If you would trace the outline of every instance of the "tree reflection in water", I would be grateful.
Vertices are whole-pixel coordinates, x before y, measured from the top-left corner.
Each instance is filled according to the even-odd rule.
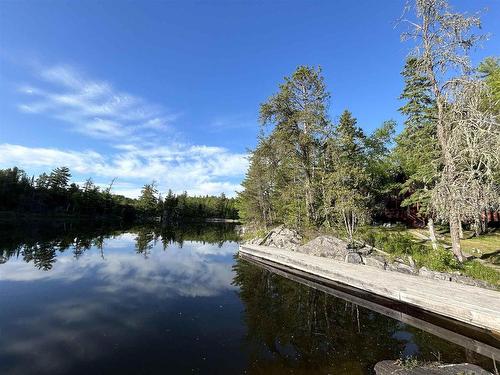
[[[97,225],[92,223],[66,222],[40,222],[19,224],[19,223],[3,224],[0,228],[0,264],[6,262],[12,258],[22,258],[26,263],[31,263],[40,270],[49,271],[57,260],[57,254],[71,251],[76,259],[93,247],[100,249],[103,259],[105,255],[104,243],[106,239],[114,238],[126,232],[135,235],[135,248],[137,253],[142,254],[146,257],[157,242],[161,241],[165,251],[171,243],[181,247],[185,241],[197,241],[222,247],[223,243],[227,241],[238,241],[238,236],[234,230],[234,224],[196,224],[177,226],[144,225],[124,227],[103,223]]]
[[[359,374],[372,373],[376,361],[413,355],[424,361],[440,359],[446,362],[473,362],[491,370],[491,361],[437,337],[383,315],[274,274],[235,257],[232,275],[230,270],[231,256],[237,248],[234,243],[220,254],[216,250],[226,241],[238,241],[233,225],[215,224],[163,227],[155,225],[128,227],[53,222],[49,224],[0,226],[0,264],[19,258],[39,269],[49,272],[51,283],[40,282],[38,277],[18,280],[34,280],[28,286],[43,293],[73,289],[80,291],[81,304],[72,302],[72,306],[100,306],[107,310],[111,300],[119,301],[119,306],[132,306],[140,300],[149,318],[128,311],[124,317],[137,317],[136,333],[156,332],[157,327],[169,326],[178,321],[181,310],[201,318],[181,327],[178,338],[165,337],[161,349],[173,340],[185,340],[185,353],[205,356],[194,343],[202,332],[212,332],[205,337],[214,359],[227,355],[227,364],[254,374]],[[175,306],[175,318],[166,319],[163,315],[153,319],[157,306]],[[78,326],[75,332],[86,332],[97,324],[101,317],[84,314],[88,326]],[[13,327],[10,339],[24,337],[20,333],[27,325],[23,324]],[[96,256],[84,256],[89,249],[98,250],[106,262],[95,262]],[[15,281],[18,270],[14,263],[9,276]],[[114,310],[108,322],[116,322],[120,314]],[[80,276],[57,284],[72,272]],[[150,363],[162,362],[163,356],[149,357]],[[67,295],[53,293],[56,302],[59,296],[65,304]],[[238,287],[239,300],[230,284],[234,274],[233,284]],[[186,328],[194,329],[196,334],[185,336]],[[146,262],[141,261],[135,253],[151,258]],[[208,365],[218,368],[220,361],[215,359]],[[68,254],[78,262],[62,261]],[[28,295],[18,303],[28,303],[32,296]],[[164,296],[170,296],[166,305],[162,303]],[[88,289],[89,281],[98,287]],[[53,266],[61,253],[60,264]],[[216,312],[224,315],[214,315],[213,305],[217,307]],[[191,306],[184,304],[196,297]],[[195,247],[187,241],[196,241]],[[56,340],[54,347],[62,345]]]
[[[251,373],[263,374],[287,373],[292,369],[294,374],[362,374],[371,373],[375,364],[382,359],[395,359],[407,356],[414,356],[425,361],[463,362],[467,360],[490,368],[492,362],[461,347],[393,319],[320,291],[287,279],[237,258],[234,265],[235,277],[233,283],[239,287],[239,295],[245,306],[244,317],[247,328],[246,342],[251,356]]]

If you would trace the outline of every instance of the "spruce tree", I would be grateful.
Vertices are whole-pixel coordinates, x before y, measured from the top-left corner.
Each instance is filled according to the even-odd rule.
[[[432,97],[430,81],[418,69],[419,60],[411,56],[406,62],[402,75],[406,84],[399,99],[405,100],[405,104],[400,108],[400,112],[406,116],[404,130],[396,137],[396,147],[394,151],[395,158],[406,176],[406,180],[401,187],[401,192],[405,197],[402,203],[402,207],[416,206],[419,217],[426,221],[429,229],[429,234],[433,247],[437,247],[434,225],[433,215],[430,208],[431,195],[438,178],[438,172],[440,152],[436,136],[435,116],[436,106]]]

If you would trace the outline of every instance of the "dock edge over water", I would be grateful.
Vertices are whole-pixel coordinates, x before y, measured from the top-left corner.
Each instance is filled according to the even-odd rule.
[[[351,264],[331,259],[271,247],[242,244],[239,249],[239,253],[243,258],[247,257],[271,266],[276,265],[282,270],[298,271],[302,274],[308,275],[325,282],[349,287],[404,304],[470,325],[484,330],[494,341],[494,347],[500,348],[500,292],[441,280],[431,280],[417,276],[382,270],[373,267]]]

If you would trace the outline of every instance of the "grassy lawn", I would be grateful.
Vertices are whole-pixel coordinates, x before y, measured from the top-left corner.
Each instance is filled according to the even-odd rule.
[[[427,229],[409,229],[403,226],[384,227],[380,226],[361,227],[358,232],[357,237],[367,243],[388,253],[393,257],[399,257],[403,258],[411,256],[419,268],[424,266],[430,269],[442,272],[451,272],[458,271],[464,275],[483,280],[500,288],[500,231],[498,230],[476,237],[472,237],[472,232],[464,232],[465,239],[461,241],[464,252],[468,255],[473,255],[475,259],[471,258],[462,264],[456,261],[450,250],[445,248],[451,244],[449,234],[445,228],[441,227],[436,229],[439,246],[438,250],[433,250],[430,242],[427,238],[428,234]]]
[[[464,231],[464,239],[461,240],[462,250],[469,255],[485,255],[500,252],[500,230],[496,229],[490,233],[484,234],[478,237],[473,237],[473,231]],[[430,241],[423,241],[422,237],[428,237],[429,235],[427,228],[413,228],[409,229],[402,226],[397,226],[392,228],[378,227],[371,227],[374,231],[382,233],[409,233],[414,237],[416,241],[422,241],[429,245],[430,245]],[[439,243],[447,246],[451,246],[451,241],[449,231],[445,228],[436,227],[436,233]]]
[[[496,231],[477,237],[472,237],[472,233],[468,234],[466,231],[464,234],[465,239],[461,241],[462,247],[465,252],[472,254],[474,254],[476,249],[480,251],[483,254],[488,254],[500,251],[500,231]],[[447,236],[445,241],[449,242],[449,236]]]

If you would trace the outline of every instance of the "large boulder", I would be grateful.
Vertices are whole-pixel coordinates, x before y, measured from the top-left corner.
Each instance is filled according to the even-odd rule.
[[[317,256],[328,257],[343,261],[347,258],[345,257],[352,252],[349,248],[348,243],[342,240],[332,236],[325,236],[327,235],[317,237],[304,245],[298,247],[296,251],[299,252]]]
[[[276,247],[279,248],[284,248],[292,250],[296,250],[300,245],[302,240],[302,236],[295,230],[286,228],[286,227],[282,225],[273,229],[260,241],[259,245]]]
[[[354,252],[350,252],[352,253],[348,253],[345,258],[345,262],[355,264],[363,264],[363,261],[361,257],[358,253]]]

